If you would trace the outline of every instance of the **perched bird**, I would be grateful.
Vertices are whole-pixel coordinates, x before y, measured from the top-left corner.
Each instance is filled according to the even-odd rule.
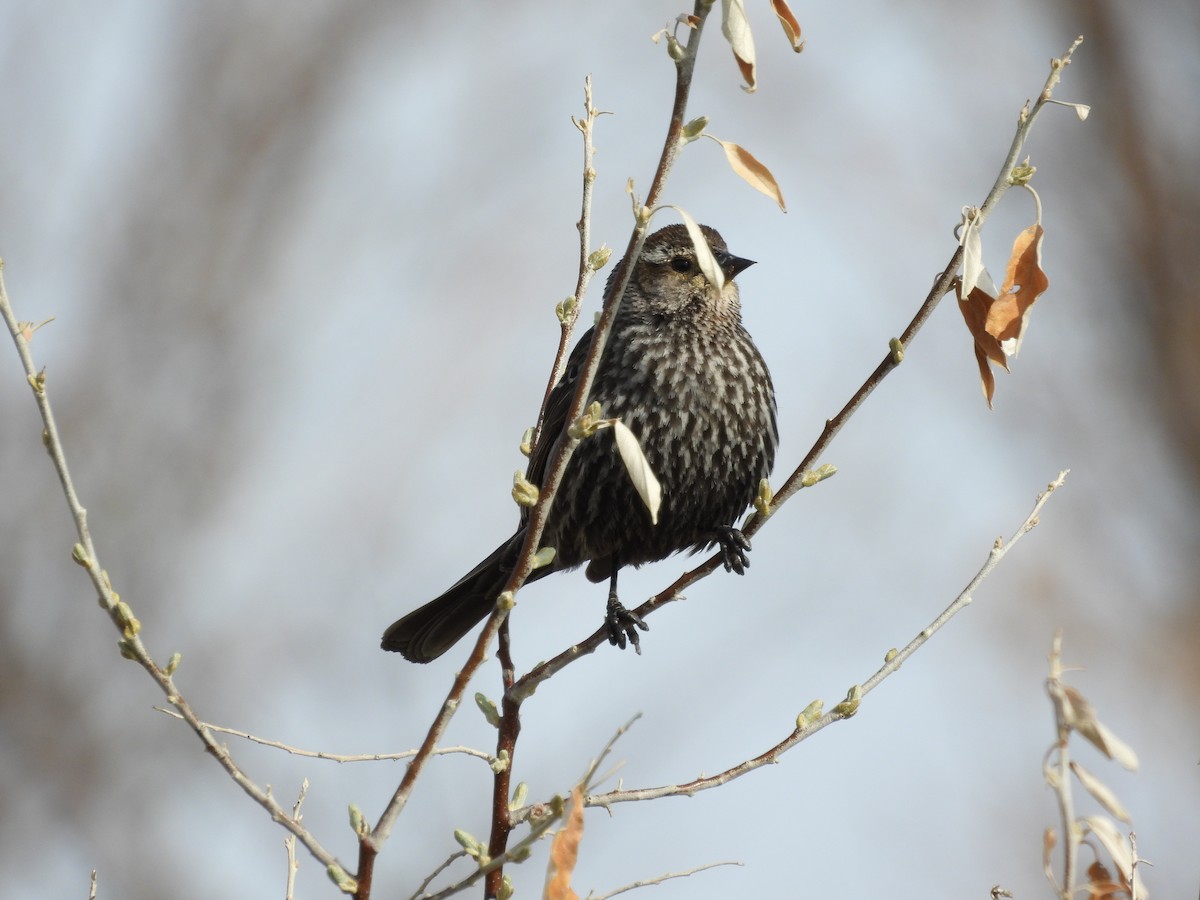
[[[772,469],[778,441],[775,396],[768,369],[741,321],[736,275],[754,263],[731,254],[719,233],[705,225],[701,228],[727,280],[720,290],[702,274],[694,246],[684,225],[670,225],[649,236],[635,265],[597,370],[588,402],[599,401],[604,417],[618,418],[631,429],[664,491],[656,525],[635,489],[614,444],[612,429],[603,429],[581,441],[570,460],[548,516],[541,543],[557,551],[551,564],[533,571],[528,581],[587,563],[586,577],[593,582],[610,581],[606,621],[610,642],[625,648],[627,638],[638,647],[637,629],[648,627],[617,598],[617,575],[622,566],[639,566],[684,550],[695,552],[719,544],[726,569],[743,574],[750,544],[735,525]],[[383,635],[382,647],[420,664],[438,658],[492,612],[497,598],[516,564],[529,516],[523,509],[517,532],[442,595],[392,624]],[[591,341],[590,329],[572,350],[563,377],[550,393],[540,438],[531,455],[526,478],[540,486],[564,425]]]

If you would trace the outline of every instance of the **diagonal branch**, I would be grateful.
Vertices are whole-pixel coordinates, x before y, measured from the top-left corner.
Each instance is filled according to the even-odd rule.
[[[122,655],[138,663],[158,685],[169,703],[200,739],[206,750],[242,789],[276,821],[294,835],[322,863],[335,881],[348,877],[343,866],[297,819],[276,802],[269,790],[259,787],[236,763],[225,745],[217,741],[211,729],[196,715],[174,682],[175,659],[162,668],[154,661],[139,636],[141,625],[130,607],[113,588],[108,574],[101,566],[87,523],[87,512],[80,501],[73,482],[47,391],[45,371],[36,369],[28,340],[35,328],[17,321],[6,292],[3,277],[3,264],[0,260],[0,313],[11,334],[43,421],[43,440],[59,478],[79,539],[72,550],[72,558],[88,572],[101,604],[122,636],[118,644]]]
[[[837,414],[828,420],[815,443],[766,506],[766,515],[759,511],[751,515],[742,530],[747,537],[753,536],[782,505],[804,487],[813,483],[813,468],[845,425],[877,387],[903,361],[904,351],[929,319],[943,296],[951,291],[963,258],[963,248],[959,245],[903,333],[890,344],[888,353]],[[1012,186],[1011,173],[1023,150],[1032,126],[1043,109],[1052,102],[1052,92],[1083,38],[1079,36],[1062,57],[1051,60],[1051,71],[1035,104],[1022,108],[1014,137],[995,182],[973,217],[979,228],[1005,192]],[[538,665],[515,682],[509,693],[518,697],[527,697],[543,682],[578,659],[593,652],[607,641],[607,632],[602,627],[549,660]],[[633,612],[644,618],[659,607],[680,598],[684,590],[720,568],[723,558],[718,554],[683,574],[662,591],[650,598]]]
[[[951,604],[901,650],[889,652],[883,666],[864,682],[851,688],[846,699],[824,714],[819,714],[820,704],[816,703],[798,717],[795,729],[784,739],[760,754],[718,774],[700,778],[685,783],[633,790],[616,790],[586,797],[587,805],[608,808],[617,803],[671,796],[692,796],[702,791],[718,787],[765,765],[776,763],[784,753],[835,722],[852,717],[857,712],[862,699],[900,669],[903,664],[940,629],[972,602],[974,594],[989,575],[1019,541],[1036,526],[1042,509],[1054,491],[1064,483],[1069,470],[1060,473],[1037,498],[1032,510],[1006,544],[997,539],[984,564]]]

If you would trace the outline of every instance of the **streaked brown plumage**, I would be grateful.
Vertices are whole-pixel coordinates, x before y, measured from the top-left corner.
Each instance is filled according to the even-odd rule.
[[[649,235],[633,272],[603,354],[588,400],[600,402],[604,417],[618,417],[634,432],[664,491],[658,522],[654,525],[615,448],[610,430],[602,430],[581,442],[570,461],[544,531],[542,545],[556,548],[553,564],[534,571],[529,581],[586,563],[590,581],[611,580],[607,621],[611,641],[624,647],[628,637],[637,646],[637,629],[647,627],[616,600],[616,575],[621,568],[660,560],[676,552],[720,545],[727,569],[743,572],[749,545],[734,525],[772,469],[778,440],[774,393],[768,369],[741,322],[738,289],[732,279],[753,262],[730,255],[720,234],[704,225],[705,237],[728,279],[722,292],[706,280],[697,265],[695,249],[684,226],[674,224]],[[438,658],[490,613],[516,561],[525,532],[527,513],[523,511],[517,532],[442,595],[394,623],[383,635],[382,647],[421,663]],[[590,329],[574,347],[563,377],[550,396],[542,436],[531,455],[526,478],[540,485],[565,419],[592,336]]]

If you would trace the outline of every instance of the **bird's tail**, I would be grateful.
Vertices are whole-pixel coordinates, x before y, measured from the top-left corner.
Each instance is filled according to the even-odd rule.
[[[498,548],[440,596],[393,623],[384,633],[381,643],[383,650],[398,652],[408,660],[417,663],[427,663],[441,656],[492,612],[497,598],[516,563],[524,536],[523,529]],[[547,574],[549,567],[534,574]]]

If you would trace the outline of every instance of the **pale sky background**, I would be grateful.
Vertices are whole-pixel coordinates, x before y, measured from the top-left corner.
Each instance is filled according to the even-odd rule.
[[[1143,760],[1132,775],[1082,745],[1077,754],[1130,808],[1154,897],[1194,897],[1200,883],[1197,447],[1180,443],[1164,361],[1144,311],[1163,297],[1138,269],[1137,236],[1165,246],[1197,218],[1197,9],[1179,0],[1128,11],[1115,4],[926,2],[794,5],[809,45],[793,55],[765,2],[749,4],[759,52],[760,91],[747,96],[715,22],[706,33],[691,110],[771,166],[790,205],[786,215],[731,174],[715,143],[687,146],[664,198],[721,230],[733,251],[760,262],[740,278],[746,322],[773,371],[782,415],[779,484],[905,326],[950,254],[961,207],[982,201],[1004,157],[1021,104],[1043,85],[1048,65],[1103,9],[1116,28],[1119,59],[1085,42],[1055,96],[1093,106],[1086,124],[1065,108],[1046,112],[1028,144],[1044,209],[1049,290],[991,413],[981,398],[970,341],[950,298],[825,458],[840,474],[794,499],[757,538],[746,578],[717,574],[653,617],[641,657],[607,648],[565,670],[526,704],[515,772],[536,799],[565,791],[620,724],[643,713],[615,750],[625,787],[653,786],[717,772],[775,744],[813,698],[833,705],[948,604],[1061,468],[1073,473],[1036,528],[956,620],[845,721],[766,768],[699,797],[589,811],[575,886],[581,895],[724,859],[744,863],[651,888],[654,897],[983,897],[998,882],[1022,898],[1051,896],[1041,873],[1042,828],[1060,823],[1040,768],[1054,731],[1043,684],[1052,631],[1062,626],[1072,681]],[[34,340],[101,558],[159,660],[183,653],[177,682],[202,718],[299,746],[339,753],[390,752],[418,745],[468,646],[425,668],[377,650],[383,627],[444,589],[511,532],[518,438],[536,413],[558,333],[552,307],[574,289],[582,82],[591,73],[598,107],[594,240],[623,248],[631,225],[625,179],[647,188],[669,112],[674,70],[649,36],[684,8],[658,2],[568,3],[53,3],[9,1],[0,31],[0,248],[8,291],[21,319],[56,317]],[[85,897],[92,867],[107,898],[283,897],[285,834],[239,792],[183,726],[152,710],[163,702],[149,678],[116,654],[116,635],[68,554],[75,539],[14,351],[0,353],[0,894],[12,898]],[[456,847],[453,828],[486,836],[491,774],[477,759],[435,759],[377,864],[377,896],[405,897]],[[403,773],[401,764],[301,760],[229,739],[237,760],[287,806],[307,776],[306,825],[353,869],[356,852],[345,809],[355,802],[374,822]],[[605,591],[574,572],[523,592],[513,620],[518,663],[527,669],[600,625]],[[1173,204],[1148,228],[1133,225],[1139,179],[1118,158],[1123,140],[1144,148]],[[1014,190],[983,232],[988,264],[999,275],[1014,234],[1034,219],[1031,200]],[[627,604],[664,587],[692,562],[676,558],[621,577]],[[456,717],[446,741],[495,749],[493,732],[471,706]],[[302,851],[297,897],[337,896],[318,863]],[[546,846],[513,873],[521,897],[540,895]],[[489,663],[472,687],[498,699],[498,666]],[[1115,71],[1137,117],[1104,90]]]

